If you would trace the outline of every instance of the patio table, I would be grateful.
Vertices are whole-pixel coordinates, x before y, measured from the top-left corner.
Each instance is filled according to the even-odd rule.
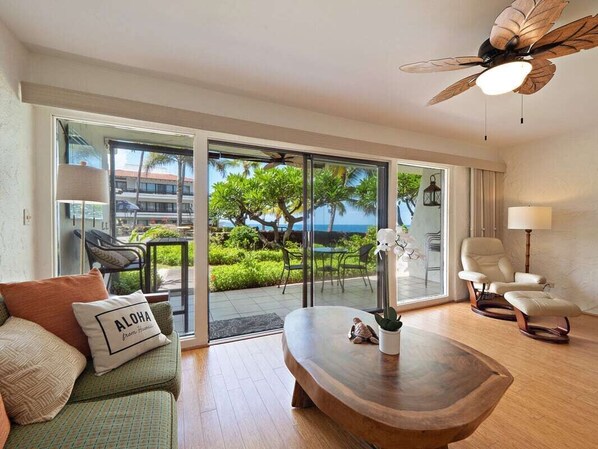
[[[145,289],[147,293],[156,291],[157,265],[157,248],[161,246],[181,246],[181,301],[182,309],[173,311],[173,315],[184,315],[184,333],[187,333],[189,329],[189,298],[188,275],[189,271],[188,248],[188,240],[184,238],[155,238],[146,242],[147,254],[147,261],[145,269]]]
[[[334,254],[344,254],[348,252],[348,248],[338,247],[315,247],[313,249],[316,271],[322,271],[323,275],[321,291],[323,291],[326,274],[330,273],[331,284],[334,285],[333,278],[335,272],[337,275],[337,280],[340,284],[340,279],[338,279],[339,271],[339,260],[337,260],[336,267],[334,263]],[[318,266],[317,260],[322,260],[322,265]],[[330,264],[326,265],[326,260],[329,257]]]

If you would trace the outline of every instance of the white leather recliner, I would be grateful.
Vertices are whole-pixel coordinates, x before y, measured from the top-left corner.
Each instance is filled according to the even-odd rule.
[[[503,245],[500,239],[483,237],[464,238],[461,249],[461,259],[464,271],[459,272],[459,278],[467,282],[472,310],[477,313],[494,318],[516,321],[514,313],[496,311],[495,309],[513,310],[512,306],[502,298],[504,294],[511,291],[543,291],[546,281],[544,277],[529,273],[515,272],[510,260],[506,257]]]

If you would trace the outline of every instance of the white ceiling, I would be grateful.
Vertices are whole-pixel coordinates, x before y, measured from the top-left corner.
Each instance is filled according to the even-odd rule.
[[[472,73],[478,69],[419,75],[400,72],[398,67],[405,63],[451,56],[476,55],[479,46],[488,36],[495,17],[508,5],[508,0],[374,0],[258,0],[176,0],[0,0],[0,17],[19,39],[37,51],[41,48],[159,73],[215,89],[367,122],[481,143],[484,135],[484,97],[478,87],[436,106],[425,107],[428,100],[446,86]],[[489,146],[505,146],[597,125],[598,111],[598,48],[553,60],[557,65],[556,76],[541,92],[525,98],[525,125],[519,125],[520,96],[513,94],[487,98]],[[597,0],[572,0],[556,26],[598,12]]]

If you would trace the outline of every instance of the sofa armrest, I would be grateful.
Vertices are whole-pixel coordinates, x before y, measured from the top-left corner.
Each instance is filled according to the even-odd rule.
[[[490,279],[485,275],[481,273],[477,272],[469,271],[460,271],[458,274],[459,278],[466,281],[470,281],[476,283],[488,284],[490,283]]]
[[[170,335],[174,330],[173,316],[171,304],[167,302],[159,302],[157,303],[150,303],[150,308],[162,333],[165,335]]]
[[[544,284],[547,282],[546,281],[545,277],[538,275],[529,273],[517,272],[515,274],[515,282],[520,283],[531,283]]]

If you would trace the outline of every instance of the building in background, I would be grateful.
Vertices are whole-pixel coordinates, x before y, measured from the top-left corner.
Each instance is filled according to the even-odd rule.
[[[117,234],[126,233],[132,228],[136,210],[137,212],[137,225],[146,226],[156,224],[176,224],[177,216],[177,175],[162,173],[147,173],[142,170],[141,174],[139,198],[137,203],[136,187],[137,171],[115,169],[115,189]],[[192,223],[194,218],[193,209],[193,179],[185,177],[183,189],[183,218],[184,222]]]

